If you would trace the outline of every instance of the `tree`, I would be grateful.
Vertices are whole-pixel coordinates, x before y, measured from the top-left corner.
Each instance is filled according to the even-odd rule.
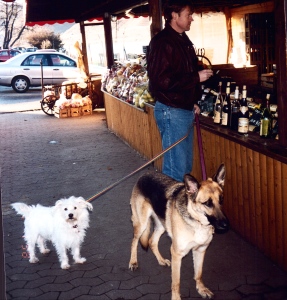
[[[7,2],[0,1],[1,2],[0,7],[0,18],[1,22],[0,27],[0,31],[4,30],[4,34],[3,47],[5,49],[12,47],[19,39],[23,33],[25,29],[27,29],[24,23],[23,14],[23,6],[16,2],[9,3]]]
[[[50,48],[58,50],[63,46],[62,41],[59,34],[55,34],[54,32],[50,31],[44,27],[35,25],[33,29],[26,34],[27,41],[32,45],[40,49],[50,49]]]

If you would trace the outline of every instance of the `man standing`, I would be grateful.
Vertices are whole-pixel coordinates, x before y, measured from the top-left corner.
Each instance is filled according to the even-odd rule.
[[[190,25],[193,20],[192,15],[192,5],[190,0],[168,0],[164,7],[165,28],[152,38],[149,47],[149,51],[147,59],[147,67],[149,79],[149,89],[156,101],[154,112],[155,117],[162,139],[162,148],[165,149],[177,141],[188,133],[188,137],[164,155],[163,168],[162,172],[178,181],[182,181],[185,174],[191,172],[193,159],[193,126],[195,113],[200,113],[200,110],[196,103],[201,97],[201,82],[205,81],[210,78],[213,74],[212,70],[198,70],[198,60],[192,43],[184,31],[190,31]]]

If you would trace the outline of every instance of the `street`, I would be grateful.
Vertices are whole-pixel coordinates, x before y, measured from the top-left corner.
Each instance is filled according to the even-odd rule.
[[[18,93],[13,90],[12,87],[6,87],[0,86],[0,114],[2,113],[6,113],[20,111],[36,110],[41,109],[40,102],[42,98],[42,91],[41,87],[34,88],[30,88],[28,92],[24,93]]]

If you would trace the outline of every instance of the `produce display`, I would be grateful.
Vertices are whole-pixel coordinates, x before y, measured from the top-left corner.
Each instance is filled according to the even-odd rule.
[[[102,90],[103,90],[124,101],[133,105],[140,108],[144,108],[145,104],[149,103],[153,104],[155,102],[148,90],[148,77],[146,69],[141,64],[133,63],[121,64],[119,63],[112,66],[103,77],[102,82]]]
[[[77,93],[73,93],[71,99],[68,99],[63,96],[64,97],[60,97],[60,99],[55,102],[55,106],[60,107],[58,108],[63,109],[68,107],[77,108],[75,107],[80,107],[93,104],[89,96],[82,97],[81,95]]]

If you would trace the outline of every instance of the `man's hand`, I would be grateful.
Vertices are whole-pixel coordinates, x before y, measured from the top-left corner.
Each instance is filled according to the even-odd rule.
[[[200,114],[201,111],[198,105],[196,104],[194,104],[194,113],[196,114]]]
[[[213,71],[209,69],[206,69],[202,70],[198,72],[200,80],[200,82],[203,82],[207,80],[213,75]]]

